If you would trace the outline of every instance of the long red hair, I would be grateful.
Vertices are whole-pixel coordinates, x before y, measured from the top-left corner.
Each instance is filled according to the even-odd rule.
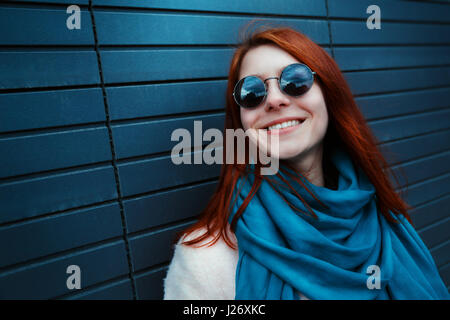
[[[276,45],[316,72],[316,79],[322,90],[325,100],[329,117],[329,122],[327,132],[324,138],[324,164],[327,159],[329,146],[338,146],[348,152],[355,166],[359,166],[364,171],[376,190],[376,199],[379,211],[391,222],[398,222],[388,213],[401,214],[412,223],[407,211],[411,209],[396,192],[389,179],[388,174],[392,175],[398,183],[398,179],[388,165],[384,157],[377,147],[377,140],[371,131],[355,101],[353,95],[336,62],[330,57],[326,51],[303,34],[288,27],[277,27],[257,30],[246,36],[237,47],[231,61],[229,72],[226,99],[225,129],[234,129],[243,128],[240,118],[239,106],[235,102],[232,95],[234,87],[237,82],[242,61],[246,53],[251,49],[259,45],[268,44]],[[227,230],[233,191],[239,178],[248,173],[246,164],[226,164],[226,136],[224,136],[224,160],[221,168],[219,180],[215,192],[206,207],[200,214],[198,221],[178,234],[176,241],[184,235],[188,235],[197,230],[205,227],[206,232],[188,241],[184,239],[183,244],[188,245],[198,244],[211,237],[211,241],[205,244],[212,245],[222,237],[229,247],[236,249],[234,243],[229,237]],[[238,210],[231,224],[231,230],[234,230],[237,221],[258,189],[263,179],[270,181],[269,177],[260,174],[261,163],[257,162],[255,173],[255,179],[251,190]],[[316,216],[307,204],[284,179],[292,190],[309,209],[311,215]],[[296,179],[308,192],[312,194],[300,179]],[[324,165],[324,175],[328,174]],[[277,193],[277,188],[271,184]],[[278,172],[277,177],[282,178]]]

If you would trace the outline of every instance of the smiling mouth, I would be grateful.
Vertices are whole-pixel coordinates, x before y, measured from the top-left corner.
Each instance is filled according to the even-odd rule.
[[[285,122],[275,124],[264,128],[265,129],[269,131],[269,132],[275,130],[279,131],[280,130],[297,126],[304,122],[304,119],[297,119],[299,120],[295,120],[283,121]]]

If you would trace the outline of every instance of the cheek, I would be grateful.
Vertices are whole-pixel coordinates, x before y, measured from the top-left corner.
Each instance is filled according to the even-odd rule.
[[[328,113],[325,101],[323,95],[319,86],[315,85],[312,90],[309,101],[305,103],[311,107],[310,112],[312,113],[314,121],[313,120],[314,125],[314,129],[315,129],[319,132],[326,130],[328,126]]]
[[[313,123],[313,130],[317,135],[324,136],[326,132],[328,126],[328,122],[329,120],[327,110],[325,104],[320,104],[316,110],[314,110],[315,116],[315,120]]]
[[[240,116],[242,125],[244,130],[246,130],[251,127],[252,127],[252,123],[253,123],[255,118],[254,114],[250,111],[243,108],[240,108]]]

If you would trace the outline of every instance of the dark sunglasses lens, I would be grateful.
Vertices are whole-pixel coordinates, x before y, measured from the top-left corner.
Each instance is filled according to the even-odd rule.
[[[306,65],[300,64],[293,64],[288,66],[283,70],[280,81],[281,89],[288,94],[292,96],[298,96],[303,94],[308,91],[311,87],[313,83],[314,79],[313,75],[310,69]]]
[[[266,93],[265,86],[262,80],[253,76],[249,76],[244,78],[239,81],[235,88],[234,94],[236,101],[241,107],[248,108],[252,108],[257,106],[263,102]]]

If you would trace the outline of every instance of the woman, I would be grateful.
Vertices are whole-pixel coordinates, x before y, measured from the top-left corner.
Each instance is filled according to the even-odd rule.
[[[216,192],[196,223],[180,235],[165,281],[165,299],[448,299],[448,293],[429,252],[413,228],[407,210],[411,209],[396,193],[388,178],[388,165],[376,145],[376,141],[355,102],[353,96],[336,63],[323,49],[304,35],[289,28],[273,28],[254,33],[239,45],[232,59],[228,81],[225,129],[255,129],[279,139],[279,150],[270,155],[280,160],[280,171],[274,176],[261,175],[262,164],[250,162],[247,151],[246,164],[223,164]]]

